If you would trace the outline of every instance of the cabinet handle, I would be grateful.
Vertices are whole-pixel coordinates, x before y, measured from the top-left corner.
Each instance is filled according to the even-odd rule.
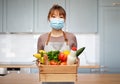
[[[113,6],[120,6],[120,3],[112,3]]]

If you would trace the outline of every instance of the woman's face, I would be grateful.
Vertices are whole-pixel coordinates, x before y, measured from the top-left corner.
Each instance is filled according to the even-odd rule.
[[[52,13],[54,14],[51,14],[49,19],[50,23],[50,25],[53,29],[57,30],[61,30],[64,26],[64,24],[65,20],[63,15],[59,13],[60,12],[56,10]]]

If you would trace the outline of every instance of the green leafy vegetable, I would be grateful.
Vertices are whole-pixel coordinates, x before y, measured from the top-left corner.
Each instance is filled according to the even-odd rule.
[[[51,61],[52,60],[59,61],[58,58],[58,54],[59,56],[60,51],[56,50],[57,51],[51,51],[47,52],[48,60]]]

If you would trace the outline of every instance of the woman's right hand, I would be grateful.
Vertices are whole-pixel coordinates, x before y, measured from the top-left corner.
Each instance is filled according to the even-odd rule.
[[[39,67],[40,66],[40,62],[38,58],[36,61],[36,65]]]

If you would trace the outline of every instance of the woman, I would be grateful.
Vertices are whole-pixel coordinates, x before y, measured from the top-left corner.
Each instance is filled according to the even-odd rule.
[[[52,28],[51,32],[47,33],[44,34],[39,37],[38,40],[37,49],[38,51],[42,49],[43,50],[47,51],[56,50],[62,51],[66,50],[70,50],[73,46],[76,47],[77,47],[77,42],[76,38],[74,34],[68,32],[64,32],[62,29],[64,26],[66,19],[66,13],[65,11],[61,6],[57,5],[53,5],[53,6],[50,10],[48,14],[48,20],[50,24],[51,29]],[[60,83],[43,83],[46,84],[67,84],[62,82]],[[67,83],[70,84],[72,83]]]
[[[51,32],[47,33],[44,34],[39,37],[37,46],[37,50],[38,50],[42,49],[46,51],[57,50],[63,51],[66,50],[70,50],[71,48],[71,47],[75,46],[73,47],[77,47],[77,41],[75,35],[72,35],[74,34],[68,32],[64,32],[62,29],[64,26],[66,19],[66,13],[65,11],[61,6],[57,5],[53,5],[53,6],[50,10],[48,14],[48,20],[50,24],[51,29],[52,28]]]

